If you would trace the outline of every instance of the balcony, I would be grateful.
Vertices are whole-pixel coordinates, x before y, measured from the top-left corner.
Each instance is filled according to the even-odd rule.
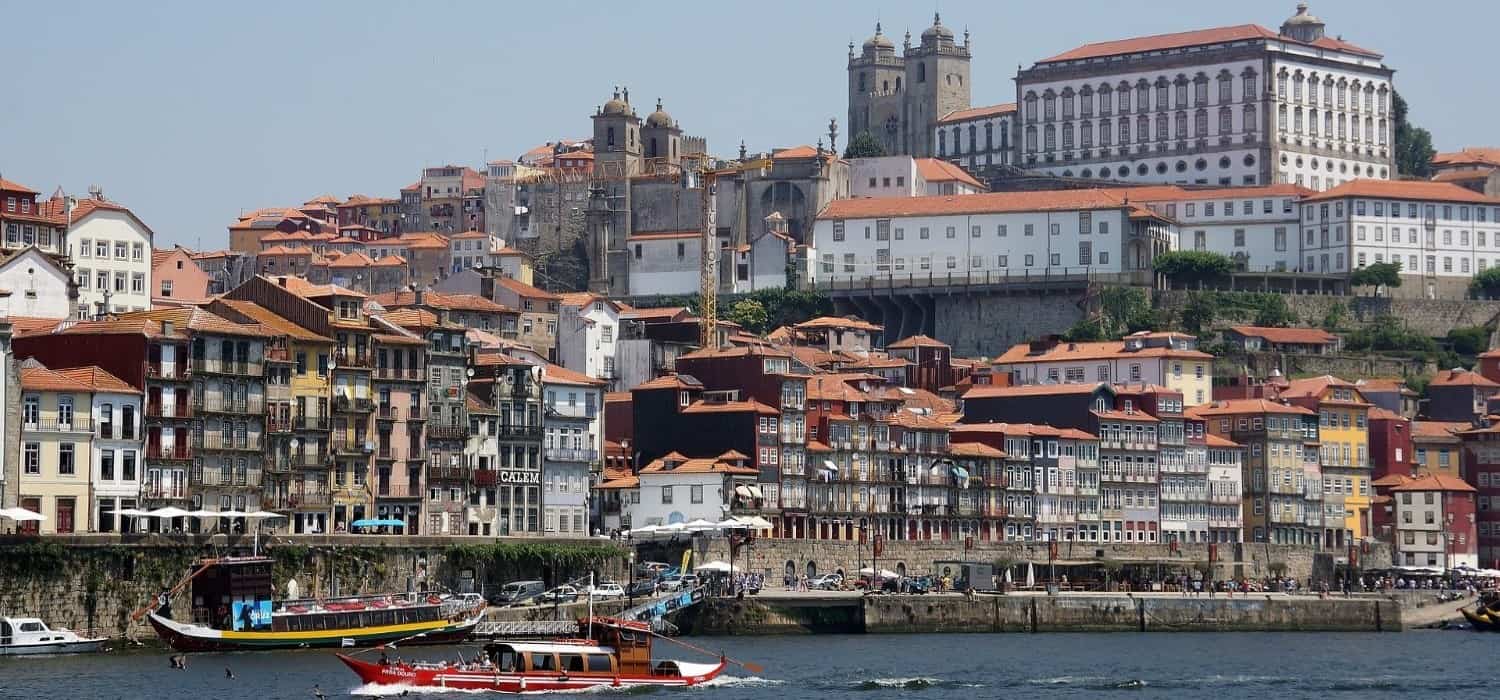
[[[444,466],[430,466],[427,470],[427,477],[429,482],[440,480],[447,481],[466,481],[469,477],[469,469],[466,467]]]
[[[44,418],[23,422],[23,432],[74,433],[92,433],[91,419],[85,415],[76,415],[70,420],[65,422],[54,418]]]
[[[345,396],[338,396],[334,398],[333,406],[334,410],[338,412],[360,414],[373,412],[375,408],[374,400],[366,397],[362,398],[356,398]]]
[[[427,428],[427,437],[431,440],[463,440],[468,438],[468,427],[465,425],[429,425]]]
[[[265,410],[264,401],[259,398],[241,400],[211,397],[195,397],[192,402],[192,407],[195,412],[205,414],[264,414]]]
[[[304,415],[297,415],[292,421],[294,429],[300,431],[327,431],[329,424],[328,416]]]
[[[378,485],[376,493],[378,497],[401,498],[419,498],[423,495],[419,484],[411,483],[383,482]]]
[[[597,453],[594,449],[579,448],[554,448],[550,447],[544,449],[544,459],[553,462],[582,462],[586,463],[596,461]]]
[[[170,448],[163,448],[157,445],[147,445],[145,458],[150,462],[190,462],[193,458],[193,450],[187,446],[180,445]]]
[[[388,421],[398,421],[402,419],[402,409],[398,407],[382,404],[377,406],[375,416],[377,420]]]
[[[242,472],[230,470],[211,469],[193,470],[190,476],[190,481],[193,485],[200,486],[229,487],[259,487],[262,482],[262,474],[260,469],[250,469]]]
[[[277,417],[268,417],[266,423],[266,431],[269,433],[284,434],[293,432],[294,426],[294,421],[289,418],[285,419]]]
[[[534,425],[530,426],[506,424],[502,424],[497,427],[497,436],[502,439],[539,439],[541,434],[541,427]]]
[[[148,363],[146,367],[146,375],[149,379],[179,381],[184,381],[191,377],[190,368],[184,363],[171,365],[153,364]]]
[[[301,452],[290,455],[288,459],[289,466],[303,468],[313,468],[326,467],[328,463],[328,456],[321,452]]]
[[[585,404],[570,406],[565,405],[557,406],[547,406],[545,410],[548,416],[570,418],[584,418],[592,420],[597,416],[597,406]]]
[[[342,349],[335,353],[335,359],[336,367],[343,368],[355,368],[370,369],[374,367],[374,355],[364,352],[352,352]]]
[[[204,434],[196,448],[205,451],[250,451],[257,452],[262,449],[262,442],[259,436],[241,436],[234,438],[227,438],[220,434]]]
[[[359,436],[353,439],[349,439],[342,436],[336,436],[332,442],[332,448],[335,453],[341,456],[362,456],[367,454],[373,450],[373,446],[368,446],[363,436]]]
[[[188,496],[186,487],[182,484],[148,483],[141,487],[141,498],[148,500],[186,500]]]
[[[303,491],[295,491],[285,494],[272,496],[268,494],[267,502],[270,508],[277,510],[292,510],[302,508],[327,507],[331,505],[333,500],[331,491],[325,490],[305,490]]]
[[[194,359],[193,364],[194,371],[204,374],[209,374],[259,377],[264,375],[263,364],[258,361],[234,361],[217,358]]]
[[[377,449],[375,454],[377,461],[398,461],[404,459],[402,451],[394,449],[388,446],[382,446]]]
[[[148,403],[145,410],[145,417],[149,420],[155,419],[182,420],[193,418],[194,414],[190,406],[185,403],[179,403],[169,407],[156,403]]]
[[[397,381],[407,381],[426,382],[425,368],[397,368],[384,366],[374,368],[374,377],[377,379]]]

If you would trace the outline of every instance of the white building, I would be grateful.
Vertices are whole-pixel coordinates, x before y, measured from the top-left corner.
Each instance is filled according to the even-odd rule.
[[[476,475],[470,485],[471,492],[469,503],[466,508],[467,534],[471,535],[488,536],[500,534],[498,519],[498,472],[501,462],[498,436],[500,419],[496,408],[472,393],[466,393],[466,411],[469,422],[469,429],[464,451],[465,460],[470,470]]]
[[[713,458],[689,459],[674,452],[647,464],[638,475],[638,501],[629,505],[631,526],[637,528],[646,526],[689,522],[700,519],[715,523],[723,520],[729,512],[736,486],[749,488],[755,484],[759,472],[754,468]]]
[[[680,231],[682,232],[640,233],[629,235],[626,240],[629,253],[628,275],[631,296],[695,294],[700,288],[700,261],[702,233],[698,231]]]
[[[1160,385],[1182,394],[1184,404],[1191,407],[1212,399],[1212,355],[1198,350],[1195,336],[1170,332],[1156,333],[1141,331],[1118,341],[1084,342],[1060,342],[1054,339],[1015,345],[994,360],[993,372],[1009,374],[1011,387],[979,387],[965,396],[980,396],[984,394],[1003,394],[1018,386],[1070,384],[1118,383]]]
[[[1391,70],[1383,64],[1381,54],[1324,34],[1324,24],[1302,5],[1277,31],[1249,24],[1086,44],[1043,60],[1019,72],[1016,80],[1020,119],[1019,165],[1058,175],[1119,180],[1229,185],[1291,183],[1322,190],[1359,177],[1389,179],[1394,169]]]
[[[91,409],[94,435],[92,474],[94,522],[99,532],[123,531],[123,525],[116,511],[136,507],[140,496],[144,470],[144,434],[142,394],[125,382],[97,367],[57,370],[62,374],[75,378],[93,388]],[[136,527],[142,527],[145,523],[137,520]]]
[[[1447,182],[1357,180],[1306,198],[1301,201],[1301,225],[1303,269],[1342,274],[1369,264],[1400,262],[1405,283],[1393,292],[1430,297],[1464,297],[1472,276],[1500,263],[1500,200]]]
[[[972,194],[988,191],[988,187],[955,163],[935,158],[914,158],[902,155],[852,159],[850,163],[851,196],[856,198],[877,197],[908,197],[930,195]]]
[[[113,312],[139,311],[151,308],[151,285],[153,232],[126,207],[104,199],[96,189],[90,198],[79,200],[72,213],[68,237],[70,254],[74,261],[76,278],[79,284],[78,317],[92,318],[102,309]]]
[[[591,292],[564,293],[559,308],[558,343],[558,360],[563,367],[596,379],[612,381],[616,378],[616,350],[620,325],[621,304]]]
[[[1169,221],[1143,207],[1126,201],[1119,190],[1061,190],[902,198],[834,200],[818,215],[809,247],[809,280],[820,285],[850,285],[890,279],[994,283],[1046,276],[1110,276],[1123,280],[1142,275],[1149,280],[1155,255],[1177,248],[1176,235]]]
[[[593,472],[597,471],[603,444],[603,381],[556,365],[542,365],[541,381],[543,389],[542,504],[544,533],[566,536],[586,536],[590,533],[589,512],[589,491]]]
[[[0,263],[0,316],[58,319],[74,318],[76,292],[71,288],[72,280],[68,272],[58,265],[56,258],[45,254],[35,246],[28,246]]]
[[[1221,437],[1206,434],[1205,440],[1208,475],[1209,503],[1208,523],[1210,539],[1215,542],[1240,542],[1243,536],[1243,446]],[[1198,430],[1204,426],[1199,422]]]
[[[996,166],[1011,166],[1015,150],[1012,137],[1017,109],[1016,102],[954,111],[940,118],[935,127],[934,141],[937,145],[936,155],[970,170]]]
[[[1118,190],[1133,202],[1142,204],[1176,223],[1179,249],[1215,252],[1235,260],[1239,269],[1247,271],[1295,271],[1301,269],[1302,252],[1298,199],[1313,192],[1297,185],[1276,184],[1272,185],[1195,189],[1187,189],[1175,186],[1160,186]]]

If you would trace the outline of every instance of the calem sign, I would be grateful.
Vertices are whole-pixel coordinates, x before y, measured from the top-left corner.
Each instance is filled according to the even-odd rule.
[[[540,485],[540,472],[527,470],[499,470],[497,475],[499,483],[529,485]]]

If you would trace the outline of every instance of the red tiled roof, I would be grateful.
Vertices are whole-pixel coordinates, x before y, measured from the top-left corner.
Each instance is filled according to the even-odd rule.
[[[493,277],[495,284],[504,288],[521,297],[526,298],[549,300],[560,300],[559,296],[510,277],[502,276]]]
[[[1342,184],[1332,189],[1304,197],[1303,202],[1311,202],[1351,197],[1436,201],[1463,202],[1490,205],[1500,205],[1500,198],[1489,197],[1453,183],[1415,180],[1392,180],[1358,179]]]
[[[12,191],[19,193],[35,195],[40,193],[26,186],[19,183],[2,178],[0,178],[0,190]]]
[[[1473,426],[1467,422],[1432,421],[1428,420],[1418,420],[1411,423],[1411,435],[1413,439],[1458,439],[1456,433],[1468,430]]]
[[[690,316],[688,308],[677,306],[675,307],[658,307],[644,308],[636,307],[623,310],[621,314],[622,319],[637,320],[670,320],[678,318],[679,316],[686,317]]]
[[[1370,409],[1368,415],[1368,419],[1372,421],[1377,420],[1406,420],[1404,416],[1379,406],[1375,406]]]
[[[1500,387],[1500,385],[1477,372],[1459,369],[1459,370],[1440,370],[1429,383],[1429,387],[1434,386],[1465,386],[1488,387]]]
[[[953,441],[961,441],[965,436],[992,433],[1020,436],[1055,437],[1062,439],[1089,440],[1098,440],[1097,436],[1075,428],[1059,428],[1043,424],[1017,423],[982,423],[980,424],[960,424],[951,426]]]
[[[55,372],[88,387],[93,391],[100,392],[138,394],[142,392],[116,376],[97,366],[74,367],[56,369]]]
[[[992,117],[1017,112],[1017,104],[1012,102],[980,107],[976,107],[953,111],[940,118],[937,123],[942,124]]]
[[[885,346],[888,349],[901,349],[921,347],[934,347],[949,348],[947,344],[927,336],[919,334],[898,340]]]
[[[331,343],[331,339],[313,332],[253,302],[249,301],[220,298],[212,303],[225,305],[224,306],[277,334],[287,336],[297,341]]]
[[[1125,340],[1113,341],[1070,343],[1063,342],[1042,352],[1033,354],[1029,344],[1023,343],[1014,346],[993,361],[994,365],[1118,358],[1166,357],[1211,360],[1214,356],[1200,351],[1176,349],[1168,347],[1154,346],[1143,347],[1137,350],[1127,350]]]
[[[362,293],[332,284],[316,285],[301,277],[285,275],[272,277],[266,276],[267,281],[282,287],[293,293],[306,298],[312,298],[328,296],[347,296],[361,298],[367,297]]]
[[[371,258],[361,252],[357,251],[340,256],[328,265],[332,268],[359,268],[371,266],[374,262]]]
[[[1240,444],[1214,434],[1206,434],[1205,441],[1206,446],[1211,447],[1231,448],[1242,447]]]
[[[929,183],[940,182],[958,181],[978,190],[988,190],[988,187],[957,165],[948,161],[934,158],[916,158],[915,163],[919,174]]]
[[[964,395],[964,399],[1002,398],[1091,393],[1099,387],[1100,383],[1071,383],[1067,384],[1039,384],[1012,386],[982,385],[974,386]]]
[[[818,215],[818,219],[836,219],[981,214],[1064,210],[1125,209],[1126,204],[1118,189],[1076,189],[1065,190],[1026,191],[908,197],[852,198],[831,201]]]
[[[861,330],[873,332],[882,330],[883,327],[858,318],[850,317],[820,316],[798,324],[794,327],[801,330],[831,328],[836,329],[848,329]]]
[[[677,462],[675,466],[668,468],[666,457],[653,461],[640,470],[642,474],[685,473],[718,473],[742,475],[754,475],[760,473],[754,467],[737,467],[712,458],[687,459]]]
[[[682,409],[682,413],[698,414],[713,413],[743,413],[747,412],[765,415],[779,415],[778,410],[752,399],[747,401],[729,401],[712,403],[699,400]]]
[[[1243,336],[1252,337],[1258,337],[1272,343],[1283,344],[1307,344],[1326,345],[1336,343],[1339,339],[1335,335],[1321,329],[1311,328],[1285,328],[1246,326],[1232,326],[1231,330]]]
[[[811,158],[816,156],[818,152],[814,147],[807,145],[801,145],[782,149],[774,150],[772,155],[773,159],[782,159]]]
[[[1321,403],[1351,406],[1370,406],[1364,399],[1363,393],[1354,383],[1329,375],[1322,375],[1316,377],[1306,378],[1288,381],[1284,387],[1279,392],[1282,397],[1293,398],[1303,397],[1320,399]],[[1332,387],[1346,388],[1353,391],[1356,398],[1351,400],[1339,400],[1327,395],[1327,390]]]
[[[1184,415],[1190,418],[1203,418],[1214,416],[1266,413],[1297,415],[1317,415],[1314,411],[1298,406],[1280,403],[1265,399],[1231,399],[1196,405],[1187,409]]]
[[[1446,171],[1438,173],[1432,176],[1431,180],[1437,182],[1461,182],[1486,179],[1495,172],[1497,168],[1493,167],[1486,167],[1486,168],[1455,170]]]
[[[1313,42],[1301,42],[1255,24],[1238,25],[1148,36],[1086,44],[1065,52],[1036,62],[1041,64],[1174,49],[1251,40],[1274,40],[1297,44],[1303,44],[1379,58],[1380,54],[1331,37],[1325,37]]]
[[[1449,476],[1437,474],[1426,474],[1392,487],[1391,491],[1440,491],[1463,492],[1476,492],[1475,488],[1461,479]]]
[[[1459,151],[1439,153],[1435,154],[1431,160],[1431,166],[1448,166],[1466,164],[1474,164],[1500,166],[1500,148],[1490,147],[1465,147]]]
[[[63,323],[63,319],[10,316],[0,318],[0,322],[10,322],[13,331],[17,336],[24,335],[49,333]]]
[[[604,386],[606,382],[566,368],[558,365],[546,364],[543,368],[542,380],[544,383],[577,385],[582,386]]]
[[[1006,453],[1001,450],[979,442],[964,442],[962,443],[950,443],[948,451],[951,455],[967,457],[993,458],[998,459],[1006,457]]]

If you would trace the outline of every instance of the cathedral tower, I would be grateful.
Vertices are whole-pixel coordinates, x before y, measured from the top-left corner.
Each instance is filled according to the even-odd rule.
[[[965,32],[963,44],[956,43],[954,33],[941,23],[940,16],[935,12],[932,25],[922,32],[919,46],[913,49],[908,43],[905,54],[906,96],[901,122],[907,126],[905,138],[908,147],[904,152],[916,157],[932,157],[936,155],[934,131],[938,119],[953,111],[970,108],[971,104],[970,65],[971,58],[969,34]]]
[[[853,43],[849,45],[848,68],[848,103],[849,107],[847,140],[851,141],[862,133],[868,132],[880,141],[888,154],[907,153],[906,129],[902,119],[904,88],[903,82],[906,75],[905,60],[897,54],[893,42],[882,34],[881,24],[877,23],[874,35],[863,43],[861,53],[855,55]]]

